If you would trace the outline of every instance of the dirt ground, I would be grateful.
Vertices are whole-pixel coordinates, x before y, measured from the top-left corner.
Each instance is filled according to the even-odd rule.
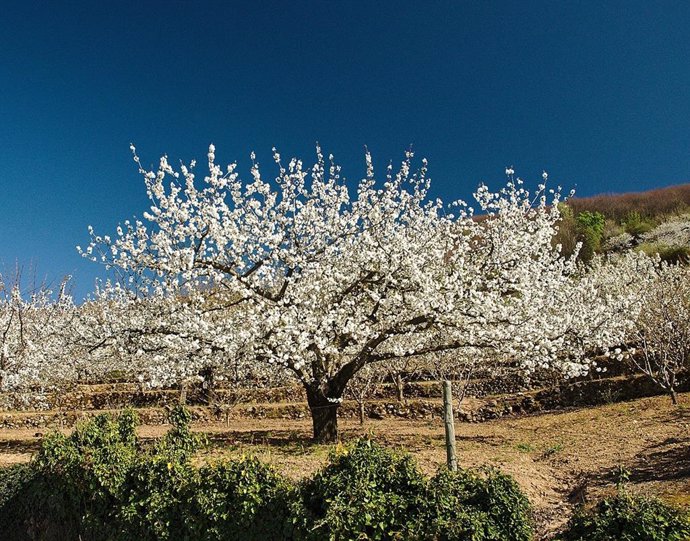
[[[464,467],[492,465],[514,476],[532,501],[540,537],[545,539],[565,522],[577,503],[591,503],[601,496],[614,492],[621,466],[630,472],[629,490],[656,495],[676,505],[690,506],[690,392],[680,396],[680,404],[674,407],[667,397],[654,397],[590,408],[518,417],[506,417],[483,423],[460,423],[456,425],[459,464]],[[209,445],[197,458],[201,461],[210,461],[249,452],[276,466],[278,470],[295,479],[307,476],[324,464],[332,446],[311,444],[309,420],[257,419],[232,419],[227,427],[224,423],[200,424],[194,428],[207,434]],[[368,434],[391,447],[412,452],[423,472],[432,473],[445,462],[443,423],[441,418],[427,421],[392,418],[381,420],[368,420],[363,427],[356,420],[344,419],[339,420],[341,438],[345,442],[363,434]],[[0,434],[0,466],[30,460],[46,430],[26,429],[1,429]],[[140,435],[146,438],[159,436],[166,431],[166,426],[141,426]]]

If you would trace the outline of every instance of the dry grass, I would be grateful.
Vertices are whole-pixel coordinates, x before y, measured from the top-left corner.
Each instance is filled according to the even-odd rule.
[[[478,424],[461,423],[457,425],[459,463],[463,466],[493,465],[514,476],[533,502],[541,535],[545,536],[564,523],[576,504],[582,501],[590,502],[614,490],[619,465],[631,471],[630,490],[657,495],[670,502],[690,507],[690,394],[684,394],[678,407],[673,407],[667,397],[655,397],[591,408],[519,417],[509,417]],[[332,446],[311,444],[309,420],[255,419],[242,418],[231,421],[229,429],[222,422],[194,426],[208,436],[209,446],[199,454],[197,461],[212,461],[243,454],[255,454],[295,480],[311,474],[325,463]],[[411,452],[425,473],[432,473],[445,462],[443,424],[441,420],[408,420],[392,418],[378,421],[370,420],[362,428],[355,420],[345,419],[340,420],[341,436],[344,442],[368,434],[391,447]],[[39,443],[42,432],[34,429],[0,430],[0,465],[27,461]],[[165,432],[166,426],[141,426],[140,435],[145,438],[157,437]]]
[[[619,221],[625,220],[631,212],[636,212],[645,218],[655,218],[683,212],[690,207],[690,183],[642,192],[632,192],[621,194],[605,194],[583,198],[574,197],[568,201],[575,214],[585,211],[597,211],[603,213],[606,217]]]

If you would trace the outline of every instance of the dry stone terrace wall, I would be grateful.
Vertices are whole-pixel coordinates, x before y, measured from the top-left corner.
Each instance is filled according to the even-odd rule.
[[[111,383],[80,384],[69,390],[60,390],[54,393],[0,393],[0,411],[27,411],[53,409],[68,410],[91,410],[156,407],[175,404],[179,401],[180,391],[172,388],[146,389],[137,384],[119,381]],[[603,379],[625,374],[625,368],[611,362],[606,372],[593,372],[585,377],[567,380],[552,370],[541,370],[529,375],[508,369],[501,375],[478,372],[468,385],[466,396],[482,398],[494,395],[510,395],[571,384],[575,382]],[[214,391],[218,402],[227,404],[242,403],[297,403],[305,401],[304,389],[300,384],[271,387],[255,387],[238,390],[220,383]],[[418,373],[404,384],[404,395],[406,399],[438,399],[442,397],[441,387],[431,374]],[[207,391],[200,385],[190,385],[186,391],[186,402],[191,405],[209,405]],[[397,396],[396,387],[390,383],[384,383],[375,388],[368,398],[375,401],[395,400]]]
[[[572,381],[563,380],[556,384],[543,389],[513,390],[505,393],[479,396],[469,395],[456,410],[457,420],[465,422],[481,422],[509,415],[519,415],[564,408],[589,406],[661,394],[659,389],[643,375],[607,376],[599,375]],[[63,395],[59,407],[48,410],[25,408],[21,411],[9,409],[0,412],[0,429],[27,428],[70,427],[80,419],[98,414],[103,411],[120,409],[129,406],[136,407],[143,424],[164,424],[167,418],[166,408],[177,402],[179,393],[175,390],[142,391],[132,384],[109,384],[105,385],[84,386],[75,392]],[[230,427],[233,418],[301,419],[310,417],[301,387],[296,386],[277,389],[263,389],[252,396],[252,403],[241,403],[228,410],[201,404],[194,389],[188,395],[188,401],[195,421],[199,423],[226,421]],[[392,385],[384,386],[380,393],[366,402],[364,410],[367,417],[374,419],[394,418],[417,419],[433,419],[442,417],[442,405],[439,382],[424,381],[407,384],[405,402],[395,400],[395,390]],[[339,409],[339,416],[346,418],[359,417],[359,407],[354,401],[345,401]],[[678,391],[690,391],[690,377],[684,374]],[[219,395],[232,392],[227,389],[219,389]]]

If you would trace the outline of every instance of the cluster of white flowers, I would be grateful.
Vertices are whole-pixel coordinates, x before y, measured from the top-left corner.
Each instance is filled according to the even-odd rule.
[[[263,179],[258,163],[253,162],[251,182],[243,184],[233,164],[224,169],[215,163],[215,147],[209,147],[209,174],[198,188],[191,165],[176,172],[163,157],[157,171],[145,171],[135,153],[152,204],[143,221],[125,222],[113,239],[94,235],[84,255],[118,270],[121,282],[141,306],[151,306],[162,329],[153,334],[159,342],[182,340],[196,348],[192,356],[198,363],[204,348],[225,353],[225,359],[243,355],[288,367],[306,386],[356,371],[369,362],[449,349],[487,349],[525,358],[527,368],[555,364],[572,376],[587,369],[585,352],[620,340],[624,325],[615,323],[631,305],[630,294],[608,289],[625,266],[643,264],[639,255],[617,264],[598,260],[593,271],[583,272],[573,258],[565,259],[552,244],[558,210],[559,191],[548,194],[543,184],[531,195],[508,167],[509,184],[496,194],[482,185],[475,194],[483,218],[474,218],[474,211],[459,201],[451,215],[441,203],[427,198],[426,162],[413,174],[411,153],[407,153],[397,173],[389,166],[384,183],[376,183],[370,155],[366,154],[367,174],[352,194],[340,177],[340,168],[317,149],[317,162],[309,170],[296,158],[284,166],[278,153],[273,151],[279,174],[273,183]],[[190,364],[188,351],[176,361],[185,366]],[[339,396],[343,387],[339,381],[332,390]],[[186,370],[165,368],[174,375]]]
[[[671,246],[686,246],[690,244],[690,216],[685,215],[675,217],[656,226],[652,230],[642,234],[640,240],[643,242]]]
[[[625,356],[634,365],[662,389],[669,393],[675,404],[677,400],[676,391],[680,374],[690,368],[690,273],[686,267],[677,265],[660,265],[657,271],[657,278],[642,292],[639,315],[630,334],[629,345],[624,349],[616,351],[621,357]]]
[[[446,207],[440,200],[430,200],[426,160],[415,172],[409,151],[396,172],[390,165],[382,182],[376,180],[370,154],[366,154],[366,177],[350,190],[341,177],[341,169],[317,147],[316,163],[308,168],[297,158],[285,164],[274,149],[278,173],[274,180],[265,180],[253,155],[250,182],[242,182],[234,164],[223,168],[217,164],[213,145],[208,152],[209,173],[199,184],[192,164],[175,171],[164,156],[155,171],[147,171],[132,148],[151,203],[142,220],[123,221],[113,237],[98,235],[90,228],[91,242],[79,253],[115,272],[78,311],[72,341],[83,343],[89,371],[127,370],[149,385],[161,385],[196,376],[203,367],[213,366],[222,372],[237,370],[291,373],[304,384],[312,408],[334,409],[350,379],[367,364],[447,351],[481,358],[484,352],[523,360],[526,369],[552,365],[573,376],[588,371],[588,353],[621,343],[635,314],[636,292],[655,263],[639,253],[614,261],[598,257],[588,269],[577,266],[575,257],[564,258],[553,242],[559,216],[560,190],[547,190],[543,183],[532,195],[509,166],[507,186],[495,193],[481,185],[475,194],[479,212],[458,201]]]
[[[46,285],[42,284],[23,289],[19,273],[12,280],[6,280],[0,275],[0,390],[9,390],[29,385],[39,390],[47,390],[58,384],[76,380],[79,367],[74,350],[76,346],[72,332],[77,310],[67,290],[68,278],[61,283],[58,291],[54,292]]]

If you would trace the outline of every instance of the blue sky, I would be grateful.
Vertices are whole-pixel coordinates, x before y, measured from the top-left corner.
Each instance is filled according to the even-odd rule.
[[[3,2],[0,35],[0,270],[9,271],[18,263],[53,281],[72,273],[78,297],[87,293],[101,269],[77,256],[74,245],[87,243],[86,225],[92,224],[98,232],[111,233],[118,222],[146,210],[145,194],[128,149],[133,141],[146,165],[165,152],[174,160],[203,159],[209,143],[215,143],[219,162],[237,161],[245,172],[251,149],[270,172],[270,148],[275,145],[284,156],[312,157],[316,140],[341,163],[352,182],[364,175],[363,146],[368,145],[380,170],[412,143],[418,155],[429,158],[434,194],[445,199],[467,198],[480,181],[500,187],[505,166],[514,165],[518,174],[536,183],[545,168],[555,182],[584,195],[601,192],[638,190],[690,181],[690,2],[329,2],[139,2]]]

